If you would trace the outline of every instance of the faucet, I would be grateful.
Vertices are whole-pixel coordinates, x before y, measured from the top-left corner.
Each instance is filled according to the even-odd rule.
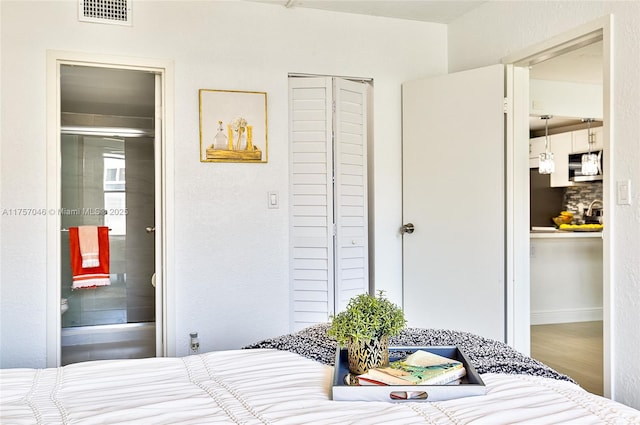
[[[586,216],[592,216],[592,211],[594,204],[599,203],[600,203],[601,206],[603,206],[603,204],[601,200],[596,199],[590,203],[586,213]]]

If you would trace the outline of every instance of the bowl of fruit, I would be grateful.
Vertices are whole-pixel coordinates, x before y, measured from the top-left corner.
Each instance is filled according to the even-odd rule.
[[[568,211],[562,211],[557,217],[553,217],[552,219],[553,221],[558,227],[563,224],[571,224],[573,220],[573,213],[572,213]]]

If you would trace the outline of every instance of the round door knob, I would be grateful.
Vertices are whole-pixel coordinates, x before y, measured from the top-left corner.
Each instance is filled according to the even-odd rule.
[[[415,229],[413,224],[411,223],[407,223],[402,226],[401,231],[402,234],[408,233],[409,234],[413,233]]]
[[[149,226],[145,228],[146,232],[149,233],[154,233],[155,231],[155,227],[154,227]]]

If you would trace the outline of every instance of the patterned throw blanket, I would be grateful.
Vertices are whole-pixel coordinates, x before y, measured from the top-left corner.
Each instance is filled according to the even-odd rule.
[[[390,338],[390,346],[439,346],[454,345],[466,354],[478,373],[500,373],[533,375],[568,381],[575,383],[573,379],[556,371],[542,363],[520,353],[504,343],[469,333],[457,331],[439,329],[405,328],[399,335]],[[327,336],[328,323],[308,327],[298,332],[264,340],[242,348],[248,349],[259,348],[269,348],[292,352],[328,365],[334,365],[337,346],[337,342]]]

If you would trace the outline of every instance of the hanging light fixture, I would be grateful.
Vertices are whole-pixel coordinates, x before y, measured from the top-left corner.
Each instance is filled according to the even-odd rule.
[[[552,174],[555,170],[554,156],[552,152],[550,152],[548,132],[548,120],[553,117],[549,115],[544,115],[539,118],[546,120],[545,121],[545,151],[539,155],[539,167],[538,169],[540,174]]]
[[[595,120],[592,118],[586,118],[581,121],[588,123],[587,131],[588,139],[588,153],[582,155],[581,162],[581,174],[589,176],[598,174],[599,163],[597,154],[591,153],[592,146],[594,143],[593,139],[595,135],[591,131],[591,123]]]

